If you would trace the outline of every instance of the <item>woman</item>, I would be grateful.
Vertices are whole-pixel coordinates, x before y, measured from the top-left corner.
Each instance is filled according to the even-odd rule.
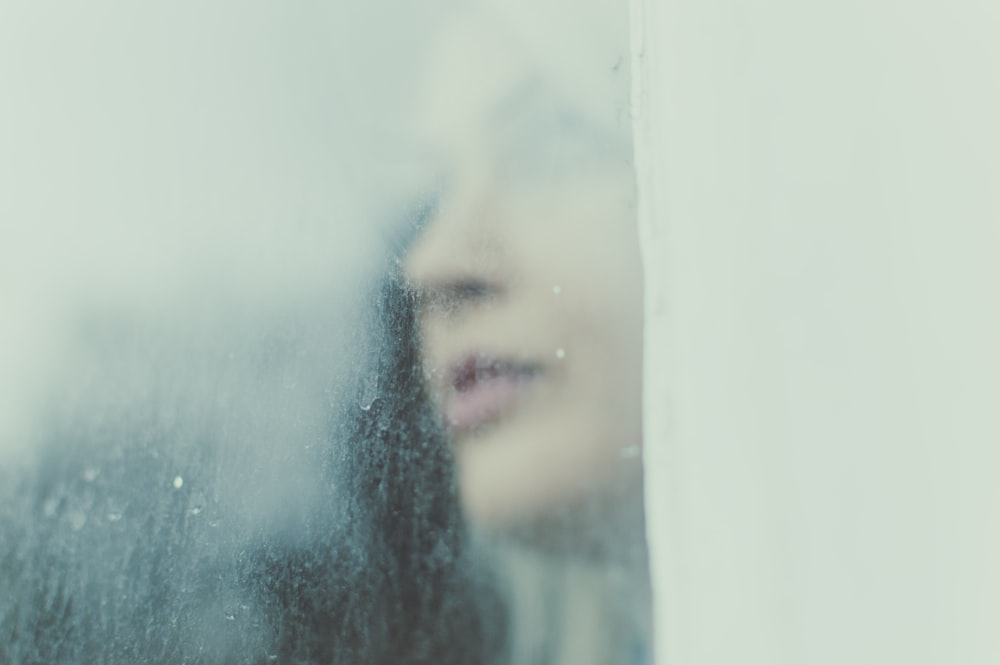
[[[645,661],[649,652],[648,605],[641,485],[641,266],[636,233],[628,99],[627,5],[611,2],[568,3],[557,0],[531,4],[483,1],[466,6],[438,34],[421,83],[415,130],[425,148],[434,184],[433,208],[404,261],[406,277],[418,295],[425,380],[456,457],[462,505],[507,572],[515,662],[619,663]]]

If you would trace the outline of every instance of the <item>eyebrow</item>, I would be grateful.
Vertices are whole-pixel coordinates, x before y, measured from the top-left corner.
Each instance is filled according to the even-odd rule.
[[[619,136],[589,119],[586,115],[575,110],[572,101],[562,101],[553,87],[548,85],[541,76],[535,74],[530,76],[503,97],[488,117],[488,126],[497,129],[497,134],[502,136],[513,129],[513,137],[523,140],[530,140],[554,129],[584,138],[602,153],[610,157],[627,155],[631,147],[630,142],[623,142]]]

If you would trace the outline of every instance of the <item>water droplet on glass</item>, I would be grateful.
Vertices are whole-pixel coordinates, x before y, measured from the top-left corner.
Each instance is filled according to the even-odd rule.
[[[87,522],[87,516],[81,512],[74,512],[69,515],[69,521],[71,528],[75,531],[81,530]]]
[[[113,523],[118,522],[122,519],[123,515],[118,512],[112,512],[108,513],[106,517],[108,521]]]
[[[565,356],[565,350],[562,348],[558,348],[555,353],[557,359],[563,359]]]
[[[189,510],[189,514],[193,516],[195,516],[199,515],[202,511],[203,510],[199,507],[194,507]]]
[[[183,487],[184,481],[182,477],[178,475],[174,478],[173,483],[173,487],[176,489],[180,489]]]
[[[360,408],[364,411],[368,411],[372,406],[378,395],[378,375],[374,373],[367,377],[364,383],[359,401]]]

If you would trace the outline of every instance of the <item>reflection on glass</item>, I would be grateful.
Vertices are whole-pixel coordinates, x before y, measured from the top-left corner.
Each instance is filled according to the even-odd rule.
[[[387,231],[385,246],[365,252],[367,274],[342,285],[294,251],[304,238],[269,244],[259,256],[290,256],[264,278],[234,279],[237,289],[196,278],[196,293],[156,300],[140,287],[135,302],[101,307],[73,302],[83,314],[71,323],[74,348],[33,429],[31,455],[0,467],[0,664],[89,663],[579,665],[650,663],[649,604],[641,490],[641,274],[635,227],[628,98],[627,8],[609,0],[522,2],[482,0],[447,9],[421,51],[413,97],[393,135],[405,134],[420,154],[417,206]],[[196,193],[190,207],[215,214],[223,194],[203,181],[242,171],[204,168],[184,190],[183,169],[172,170],[169,189]],[[375,222],[341,213],[324,239],[353,247]],[[113,183],[145,165],[108,158],[97,181]],[[228,154],[230,143],[205,131],[189,154]],[[246,137],[271,130],[269,110],[246,118]],[[291,191],[275,184],[276,210],[300,209]],[[142,126],[124,105],[112,106],[115,127]],[[79,210],[80,224],[91,224],[114,206]],[[181,95],[181,99],[229,127],[228,116]],[[252,31],[282,23],[259,7]],[[352,176],[396,181],[370,164]],[[219,242],[218,266],[236,260],[229,242]],[[408,182],[391,192],[409,201],[414,183]],[[136,284],[156,283],[136,265]],[[245,194],[250,204],[269,200],[257,191]]]

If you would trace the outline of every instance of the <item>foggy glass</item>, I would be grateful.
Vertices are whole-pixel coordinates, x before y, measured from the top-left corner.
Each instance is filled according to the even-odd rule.
[[[627,5],[610,1],[285,3],[269,0],[129,5],[111,0],[67,8],[15,0],[0,7],[0,401],[0,663],[628,663],[651,663],[650,609],[641,484],[642,279],[635,219]]]

